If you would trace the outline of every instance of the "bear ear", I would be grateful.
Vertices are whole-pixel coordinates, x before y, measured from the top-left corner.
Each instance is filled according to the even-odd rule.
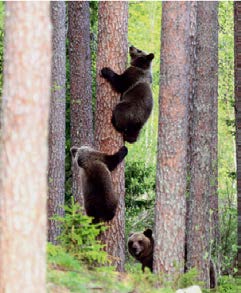
[[[154,59],[154,55],[155,54],[151,53],[150,54],[146,56],[149,61],[150,59],[150,61]]]
[[[130,238],[134,233],[135,232],[130,232],[128,237]]]
[[[74,159],[78,150],[78,147],[73,146],[73,148],[72,146],[70,150],[72,158]]]
[[[150,229],[146,229],[143,233],[146,237],[151,238],[152,236],[152,230]]]

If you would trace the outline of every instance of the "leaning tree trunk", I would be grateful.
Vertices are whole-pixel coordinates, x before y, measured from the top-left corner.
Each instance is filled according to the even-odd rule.
[[[64,1],[58,1],[54,2],[51,2],[51,14],[53,27],[52,48],[53,52],[52,59],[52,70],[51,93],[50,115],[49,124],[49,152],[48,175],[48,240],[55,244],[57,243],[57,238],[60,233],[60,228],[57,222],[51,218],[55,215],[63,216],[64,212],[63,208],[65,195],[65,102],[66,104],[65,95],[66,69],[66,53],[65,44],[66,40],[65,13],[66,8]]]
[[[212,151],[214,147],[212,144],[214,141],[212,137],[216,117],[212,117],[215,113],[214,108],[217,91],[217,36],[217,2],[197,2],[197,47],[196,52],[197,56],[196,73],[196,87],[193,102],[191,138],[190,155],[190,182],[189,211],[187,225],[187,268],[196,267],[199,272],[199,279],[204,282],[206,288],[210,286],[209,270],[210,262],[210,203],[210,195],[212,192],[211,183],[213,179],[212,165],[214,156]]]
[[[235,95],[236,129],[236,150],[237,172],[237,198],[238,220],[238,252],[237,257],[239,274],[241,274],[241,89],[241,54],[240,56],[241,48],[241,2],[236,1],[234,4],[234,46],[235,52],[234,56],[235,74]]]
[[[111,119],[112,111],[114,107],[120,99],[120,95],[114,92],[109,84],[99,75],[100,71],[103,67],[110,67],[115,71],[120,73],[124,70],[126,65],[128,45],[127,40],[128,10],[128,2],[109,2],[105,1],[99,3],[98,49],[97,56],[97,93],[96,116],[95,129],[96,147],[100,150],[111,154],[118,150],[123,144],[122,136],[116,132],[111,123]],[[113,263],[120,272],[124,270],[125,249],[124,232],[125,225],[124,220],[125,209],[124,198],[125,191],[124,180],[124,165],[122,162],[112,174],[112,176],[115,192],[120,196],[119,204],[115,218],[109,224],[108,230],[103,233],[102,240],[106,245],[106,250],[113,258]]]
[[[70,102],[71,106],[71,146],[75,146],[88,145],[93,146],[94,141],[93,126],[92,101],[92,89],[91,66],[90,37],[90,20],[89,1],[70,1],[68,4],[68,11],[69,27],[68,31],[69,45],[70,79],[70,92],[71,98]],[[83,207],[83,197],[81,183],[81,175],[77,165],[73,163],[72,170],[72,193],[76,201],[80,203]]]
[[[166,273],[171,277],[184,271],[185,217],[186,203],[187,145],[188,121],[189,76],[190,66],[189,49],[190,2],[163,2],[162,16],[161,63],[160,93],[159,100],[159,116],[158,147],[156,187],[157,194],[155,208],[155,236],[154,259],[154,271]]]
[[[0,243],[0,292],[45,292],[46,257],[45,259],[46,232],[47,165],[48,155],[47,141],[50,86],[51,42],[50,6],[48,2],[7,2],[6,7],[5,38],[4,91],[2,103],[3,113],[0,162],[1,169],[0,192],[0,216],[1,220]]]

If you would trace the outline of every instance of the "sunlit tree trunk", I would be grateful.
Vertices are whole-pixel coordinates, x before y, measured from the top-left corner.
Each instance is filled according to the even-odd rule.
[[[93,126],[92,101],[91,55],[90,48],[90,22],[89,1],[68,1],[68,11],[69,27],[68,31],[69,45],[70,79],[71,111],[71,146],[92,145],[94,141]],[[72,167],[72,192],[75,199],[77,201],[83,206],[83,197],[81,185],[81,175],[78,167],[74,164]]]
[[[212,137],[214,130],[216,110],[213,109],[217,96],[217,2],[197,2],[197,39],[196,58],[197,62],[196,67],[196,84],[193,103],[191,133],[190,160],[190,184],[189,207],[189,212],[187,224],[187,268],[196,267],[199,272],[199,276],[207,288],[210,284],[209,272],[210,260],[210,243],[211,237],[210,233],[211,223],[210,202],[212,198],[212,192],[211,183],[214,179],[212,166],[214,163],[214,145],[213,144],[217,142]]]
[[[235,95],[236,129],[236,151],[237,173],[237,198],[238,220],[238,253],[237,257],[238,263],[239,274],[241,274],[241,57],[240,53],[241,49],[241,2],[236,1],[234,4],[234,46],[235,52],[234,56],[235,68]]]
[[[116,132],[111,123],[112,110],[119,100],[121,96],[114,92],[109,84],[99,75],[100,71],[103,67],[111,67],[115,72],[122,73],[126,66],[128,45],[127,42],[128,8],[128,3],[123,1],[121,2],[109,2],[105,1],[99,3],[98,49],[97,56],[97,97],[95,127],[96,148],[100,150],[111,154],[118,150],[123,144],[122,136]],[[102,241],[107,245],[106,250],[113,258],[113,263],[119,271],[123,271],[124,267],[125,251],[124,230],[125,224],[124,217],[125,211],[124,196],[125,192],[124,179],[124,165],[122,162],[112,174],[115,192],[120,196],[119,204],[116,215],[113,220],[109,223],[110,227],[102,236]]]
[[[6,2],[4,83],[3,98],[2,102],[3,114],[0,159],[1,173],[0,188],[0,217],[1,221],[0,242],[0,292],[9,292],[13,293],[26,292],[46,292],[45,285],[46,261],[45,255],[46,237],[46,225],[47,171],[48,151],[47,142],[50,87],[51,43],[50,7],[49,2]]]
[[[53,27],[52,36],[52,48],[53,52],[52,59],[52,70],[51,93],[49,128],[49,151],[48,174],[48,240],[55,244],[57,243],[57,238],[60,232],[60,229],[57,222],[51,219],[54,215],[64,216],[64,212],[63,208],[65,195],[65,106],[66,100],[65,102],[66,62],[66,40],[65,13],[66,9],[65,5],[65,1],[57,1],[55,2],[51,2],[51,15]]]
[[[154,271],[168,274],[171,278],[175,274],[182,273],[184,269],[185,220],[186,213],[186,191],[187,157],[188,111],[189,87],[190,55],[189,50],[190,2],[163,2],[162,16],[161,51],[161,74],[160,81],[159,110],[158,150],[157,165],[156,189],[157,195],[155,209],[155,236],[154,259]]]

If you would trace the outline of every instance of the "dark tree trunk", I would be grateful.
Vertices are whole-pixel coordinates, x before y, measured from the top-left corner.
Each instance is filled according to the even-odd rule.
[[[111,154],[117,151],[123,144],[122,136],[116,132],[111,123],[112,110],[119,100],[121,96],[114,92],[108,83],[99,75],[100,71],[103,67],[110,67],[119,73],[123,72],[126,66],[128,45],[127,40],[128,16],[128,2],[109,2],[105,1],[99,3],[98,49],[97,56],[97,93],[96,116],[95,132],[96,144],[97,149]],[[112,174],[112,176],[115,192],[120,196],[119,204],[116,215],[113,220],[109,223],[109,228],[102,236],[102,240],[106,245],[106,250],[113,258],[113,263],[119,271],[124,271],[125,249],[125,243],[124,236],[125,222],[124,218],[125,212],[124,196],[125,192],[124,177],[124,165],[122,162]]]
[[[0,252],[1,256],[0,267],[0,292],[45,292],[46,258],[45,250],[46,244],[46,232],[47,170],[48,152],[47,139],[50,89],[51,47],[51,36],[50,7],[49,2],[6,2],[4,73],[4,86],[2,104],[3,111],[1,141],[0,164],[1,168],[0,193],[0,214],[1,218],[0,243]]]
[[[70,1],[68,4],[68,11],[69,27],[68,31],[69,45],[70,77],[71,112],[71,146],[93,145],[94,141],[93,127],[92,100],[91,56],[90,47],[90,22],[89,1]],[[74,164],[72,168],[72,192],[75,199],[77,201],[83,206],[83,197],[81,185],[81,177],[78,166]]]
[[[155,237],[154,260],[154,271],[168,274],[170,277],[183,272],[184,268],[185,221],[186,211],[186,186],[187,164],[188,112],[190,60],[189,52],[190,2],[163,2],[162,18],[161,61],[160,95],[159,96],[159,119],[157,173],[156,181],[157,185],[156,191],[157,195],[155,209]]]
[[[52,33],[52,48],[53,52],[52,59],[52,70],[51,93],[49,128],[49,153],[48,176],[48,241],[57,244],[57,238],[60,233],[60,229],[56,221],[50,219],[55,215],[63,216],[64,212],[63,208],[65,195],[65,106],[66,102],[65,95],[66,69],[66,51],[65,47],[66,37],[66,29],[65,24],[66,12],[65,1],[58,1],[54,2],[51,2],[51,15],[53,28]]]
[[[204,283],[206,287],[210,287],[210,280],[209,276],[211,240],[210,229],[211,228],[210,217],[211,200],[214,196],[214,190],[211,186],[211,182],[217,179],[212,175],[216,174],[213,170],[212,166],[215,162],[215,148],[212,144],[217,142],[212,137],[214,130],[214,126],[217,120],[215,108],[213,110],[217,96],[217,33],[218,29],[217,22],[217,2],[197,2],[197,47],[196,52],[197,56],[196,73],[196,84],[193,101],[191,132],[190,161],[190,190],[187,229],[187,268],[196,267],[199,272],[200,278]]]
[[[241,54],[240,56],[241,48],[241,2],[235,1],[234,4],[234,48],[235,52],[234,56],[235,68],[235,102],[236,124],[236,150],[237,172],[237,198],[238,220],[238,253],[237,257],[239,274],[241,274]]]

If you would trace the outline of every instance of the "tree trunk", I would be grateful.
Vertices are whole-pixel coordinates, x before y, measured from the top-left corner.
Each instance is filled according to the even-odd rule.
[[[212,15],[212,49],[210,53],[211,57],[210,57],[212,69],[212,75],[209,80],[211,81],[212,87],[212,103],[211,107],[212,111],[210,114],[212,116],[211,127],[211,163],[210,186],[211,189],[210,194],[210,206],[211,218],[210,216],[211,224],[211,252],[213,256],[213,262],[216,264],[215,267],[219,267],[220,256],[219,249],[220,251],[221,240],[219,218],[218,186],[218,4],[214,5],[214,12]],[[212,282],[211,278],[209,282]]]
[[[189,97],[188,130],[188,135],[187,158],[187,186],[186,209],[186,239],[185,244],[186,244],[187,240],[187,236],[188,230],[187,230],[189,218],[190,192],[190,184],[191,162],[191,150],[192,134],[193,112],[193,106],[195,93],[196,83],[196,69],[197,59],[196,52],[196,48],[197,16],[197,2],[191,1],[190,24],[190,76],[189,74],[190,80],[190,93]],[[185,264],[184,268],[186,271],[187,251],[187,246],[185,245]]]
[[[66,37],[65,19],[66,9],[64,1],[58,1],[56,2],[51,2],[51,13],[53,28],[52,48],[53,52],[52,59],[52,70],[51,93],[49,128],[49,154],[48,177],[48,240],[55,244],[57,243],[57,238],[60,233],[60,228],[57,222],[51,219],[55,215],[63,216],[64,212],[63,208],[65,195],[65,102],[66,62],[66,51],[65,47]]]
[[[118,150],[123,144],[122,136],[116,132],[111,123],[111,119],[112,111],[114,107],[120,99],[120,95],[114,92],[109,84],[99,75],[100,71],[103,67],[110,67],[115,71],[120,73],[124,71],[126,65],[128,45],[127,40],[128,12],[128,2],[110,2],[104,1],[99,3],[98,51],[97,54],[97,92],[96,113],[95,136],[97,149],[105,152],[111,154]],[[120,196],[119,205],[114,219],[109,223],[110,227],[102,236],[102,240],[106,245],[106,250],[113,258],[113,263],[119,271],[124,271],[125,249],[124,229],[125,225],[124,219],[125,211],[124,196],[125,192],[124,179],[124,165],[122,162],[116,170],[112,172],[113,183],[115,192]]]
[[[159,119],[157,173],[156,181],[157,187],[156,191],[157,193],[155,209],[155,237],[154,260],[154,271],[166,273],[170,276],[183,272],[184,268],[185,221],[186,209],[186,186],[187,164],[187,150],[188,116],[189,82],[190,61],[189,48],[190,2],[163,2],[162,19],[161,62],[160,94],[159,99]]]
[[[210,203],[212,190],[211,185],[213,178],[212,166],[214,157],[213,152],[214,146],[211,145],[215,142],[212,137],[216,117],[212,117],[217,111],[213,109],[217,95],[217,13],[217,2],[197,2],[197,42],[196,87],[193,102],[191,138],[191,145],[190,149],[191,155],[190,183],[189,212],[187,224],[187,268],[196,267],[199,272],[200,280],[204,282],[205,286],[209,288],[210,282],[209,274],[210,258]]]
[[[0,269],[0,292],[45,292],[45,286],[46,260],[45,256],[46,236],[46,224],[47,168],[48,152],[47,143],[50,85],[51,41],[50,7],[49,2],[6,2],[5,43],[4,84],[4,91],[2,103],[3,113],[0,161],[1,171],[0,191],[1,195],[0,202],[1,223],[0,252],[1,256]]]
[[[90,22],[89,1],[70,1],[68,4],[68,8],[69,30],[68,29],[69,47],[70,75],[71,115],[71,146],[75,146],[88,145],[92,146],[94,141],[93,127],[92,100],[91,56],[90,47]],[[83,197],[81,185],[81,175],[78,167],[75,163],[72,167],[72,191],[75,201],[79,202],[82,207],[83,205]]]
[[[234,56],[235,74],[235,102],[236,124],[236,151],[237,173],[237,198],[238,220],[238,253],[237,257],[239,274],[241,274],[241,54],[240,56],[241,48],[241,2],[236,1],[234,4],[234,48],[235,52]]]

